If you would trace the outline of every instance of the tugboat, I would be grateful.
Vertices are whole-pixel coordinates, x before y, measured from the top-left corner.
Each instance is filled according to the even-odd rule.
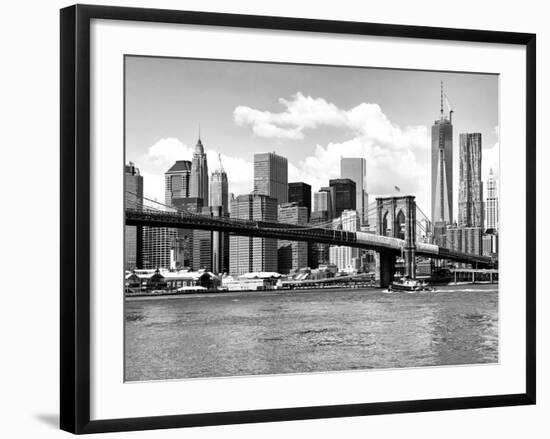
[[[412,279],[403,277],[399,281],[395,281],[390,284],[387,291],[400,291],[412,293],[422,291],[432,291],[434,290],[424,282],[416,279]]]

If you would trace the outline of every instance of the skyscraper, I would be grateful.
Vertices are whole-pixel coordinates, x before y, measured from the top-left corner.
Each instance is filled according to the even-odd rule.
[[[295,241],[279,240],[278,245],[278,269],[280,273],[289,273],[308,266],[308,243],[303,241]],[[308,222],[308,212],[306,207],[301,206],[296,202],[290,202],[279,205],[278,210],[278,222],[288,224],[304,224]]]
[[[142,268],[143,246],[143,228],[139,226],[125,226],[125,270],[131,270],[138,268]],[[143,178],[140,174],[139,169],[135,167],[134,163],[130,162],[125,167],[125,208],[136,209],[140,209],[143,205]]]
[[[202,198],[190,197],[191,189],[192,162],[187,160],[177,160],[165,173],[165,204],[172,206],[179,210],[196,213],[200,213],[203,205]],[[154,236],[160,239],[164,239],[169,236],[172,241],[170,245],[172,264],[175,268],[191,267],[193,259],[193,229],[174,229],[174,231],[161,233],[157,233],[147,236]],[[166,245],[158,248],[166,248]]]
[[[301,207],[305,207],[307,210],[307,220],[308,222],[311,214],[311,187],[309,184],[302,182],[293,182],[288,184],[288,202],[291,203],[296,202]]]
[[[230,273],[236,275],[252,272],[256,272],[267,271],[272,272],[277,271],[277,239],[261,238],[230,235]],[[277,221],[277,201],[275,198],[260,194],[247,194],[237,196],[231,205],[231,217],[235,218],[252,220]]]
[[[463,240],[462,236],[463,232],[463,229],[455,224],[453,225],[449,225],[446,230],[446,247],[451,250],[462,252],[463,250]]]
[[[172,267],[172,263],[175,259],[174,255],[176,238],[177,238],[177,229],[164,227],[144,227],[143,230],[144,239],[143,248],[143,268],[148,269],[168,269]]]
[[[193,268],[194,252],[194,238],[198,230],[180,228],[177,229],[175,241],[173,247],[173,256],[175,268]],[[201,213],[203,209],[203,202],[202,198],[190,197],[185,198],[174,198],[172,201],[172,206],[181,211],[193,213]]]
[[[214,171],[211,176],[210,187],[210,206],[216,207],[221,205],[223,213],[227,213],[229,209],[228,198],[228,178],[221,161],[221,156],[219,156],[219,168]]]
[[[174,199],[186,198],[190,196],[191,161],[181,160],[175,162],[169,170],[165,172],[165,204],[169,205],[173,205]]]
[[[202,269],[213,272],[217,274],[228,271],[229,245],[229,238],[227,234],[222,232],[209,230],[201,230],[197,229],[193,231],[192,255],[193,253],[192,265],[194,271]],[[222,206],[209,206],[202,208],[201,214],[207,216],[218,217],[226,215],[222,211]]]
[[[481,172],[482,150],[481,133],[460,133],[459,166],[459,206],[458,225],[461,227],[483,227],[484,223],[483,212],[483,204]]]
[[[230,253],[229,234],[222,232],[216,231],[212,233],[212,271],[217,274],[222,273],[229,273],[229,259]],[[211,206],[210,209],[210,214],[213,216],[229,216],[229,212],[223,212],[222,207],[217,205],[217,207]]]
[[[494,256],[498,255],[498,233],[489,233],[482,236],[483,254],[485,256]]]
[[[305,223],[310,222],[311,218],[312,197],[310,185],[304,182],[293,182],[288,184],[288,203],[297,203],[299,207],[304,207],[307,213]],[[313,249],[314,243],[309,242],[305,243],[306,251],[305,261],[299,262],[303,268],[311,265],[309,261],[313,259]],[[281,273],[281,268],[280,257],[279,260],[279,270]],[[279,250],[281,246],[281,240],[279,243]],[[299,247],[301,252],[303,245]],[[295,249],[296,245],[291,248]]]
[[[443,84],[441,81],[441,96],[440,119],[435,121],[431,131],[432,145],[431,172],[431,197],[432,221],[435,227],[439,223],[451,224],[453,221],[453,140],[452,111],[449,114],[449,119],[445,115],[443,105],[444,94],[443,91]]]
[[[254,156],[254,194],[266,195],[276,199],[278,204],[286,203],[288,200],[288,166],[287,159],[274,153],[256,153]]]
[[[219,155],[219,168],[212,173],[210,184],[210,205],[209,214],[213,216],[229,216],[229,210],[228,178],[221,161],[221,155]],[[228,272],[229,268],[229,234],[224,232],[214,231],[212,234],[212,271],[216,273]]]
[[[313,243],[309,246],[308,261],[308,265],[312,268],[317,268],[319,265],[328,263],[329,252],[330,244],[320,243]],[[320,210],[312,212],[310,219],[310,223],[321,228],[329,228],[328,224],[331,219],[328,214],[328,210]]]
[[[487,182],[487,193],[486,208],[487,224],[486,228],[498,231],[499,222],[498,211],[498,200],[497,181],[492,169],[490,169],[490,173]]]
[[[462,251],[470,254],[481,255],[483,251],[482,233],[483,231],[481,227],[463,227],[462,230]]]
[[[356,182],[348,178],[342,178],[340,179],[333,179],[329,180],[333,213],[333,218],[338,218],[344,210],[356,210]]]
[[[337,265],[339,270],[351,272],[360,268],[360,249],[344,246],[331,246],[329,252],[329,257],[330,263]],[[358,212],[354,210],[344,210],[341,215],[340,219],[341,225],[341,229],[345,231],[355,232],[360,229],[360,220]]]
[[[348,158],[342,157],[340,164],[340,177],[350,179],[355,182],[356,194],[356,209],[359,214],[361,225],[365,225],[368,223],[367,212],[367,206],[368,202],[366,186],[366,160],[363,158]]]
[[[202,198],[204,207],[209,205],[209,199],[208,170],[207,159],[201,139],[199,134],[199,138],[194,150],[191,167],[190,184],[190,197]]]
[[[314,194],[314,212],[327,212],[328,219],[332,219],[332,210],[333,212],[332,206],[331,191],[330,187],[324,187]]]

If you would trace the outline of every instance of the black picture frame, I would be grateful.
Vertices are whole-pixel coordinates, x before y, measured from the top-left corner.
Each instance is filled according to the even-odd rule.
[[[60,100],[61,104],[60,117],[61,220],[60,325],[60,428],[76,434],[152,429],[312,419],[316,418],[362,416],[366,415],[536,404],[536,317],[535,313],[536,285],[536,34],[352,22],[184,11],[81,5],[75,5],[60,10]],[[526,47],[526,217],[526,358],[525,393],[487,396],[291,408],[215,413],[188,414],[120,419],[90,420],[90,141],[90,23],[91,19],[124,20],[296,31],[444,40],[512,44]]]

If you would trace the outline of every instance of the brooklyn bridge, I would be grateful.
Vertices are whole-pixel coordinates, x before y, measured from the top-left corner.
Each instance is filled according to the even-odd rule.
[[[440,260],[446,260],[469,264],[477,268],[494,267],[497,262],[494,258],[475,254],[464,253],[421,241],[421,232],[425,228],[416,216],[425,217],[421,210],[417,207],[414,196],[379,197],[369,208],[376,211],[376,233],[344,231],[332,229],[332,222],[317,224],[303,224],[299,225],[276,222],[247,220],[222,216],[212,216],[183,211],[143,197],[143,201],[125,208],[125,225],[132,226],[163,227],[208,230],[226,232],[234,235],[328,244],[340,246],[346,246],[376,251],[379,255],[380,285],[385,288],[394,278],[397,257],[402,256],[404,263],[404,275],[415,279],[416,273],[416,256]],[[131,199],[137,199],[134,194],[127,192]]]

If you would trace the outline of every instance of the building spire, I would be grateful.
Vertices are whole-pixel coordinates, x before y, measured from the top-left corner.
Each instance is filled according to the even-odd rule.
[[[202,143],[201,139],[201,135],[200,124],[199,122],[198,129],[198,140],[195,149],[195,153],[199,153],[201,154],[204,152]]]
[[[444,96],[443,85],[443,81],[441,81],[441,87],[440,104],[440,111],[441,119],[443,119],[444,115],[444,102],[443,104]]]
[[[225,172],[223,166],[221,157],[221,153],[218,153],[219,164],[219,168],[221,172]]]

